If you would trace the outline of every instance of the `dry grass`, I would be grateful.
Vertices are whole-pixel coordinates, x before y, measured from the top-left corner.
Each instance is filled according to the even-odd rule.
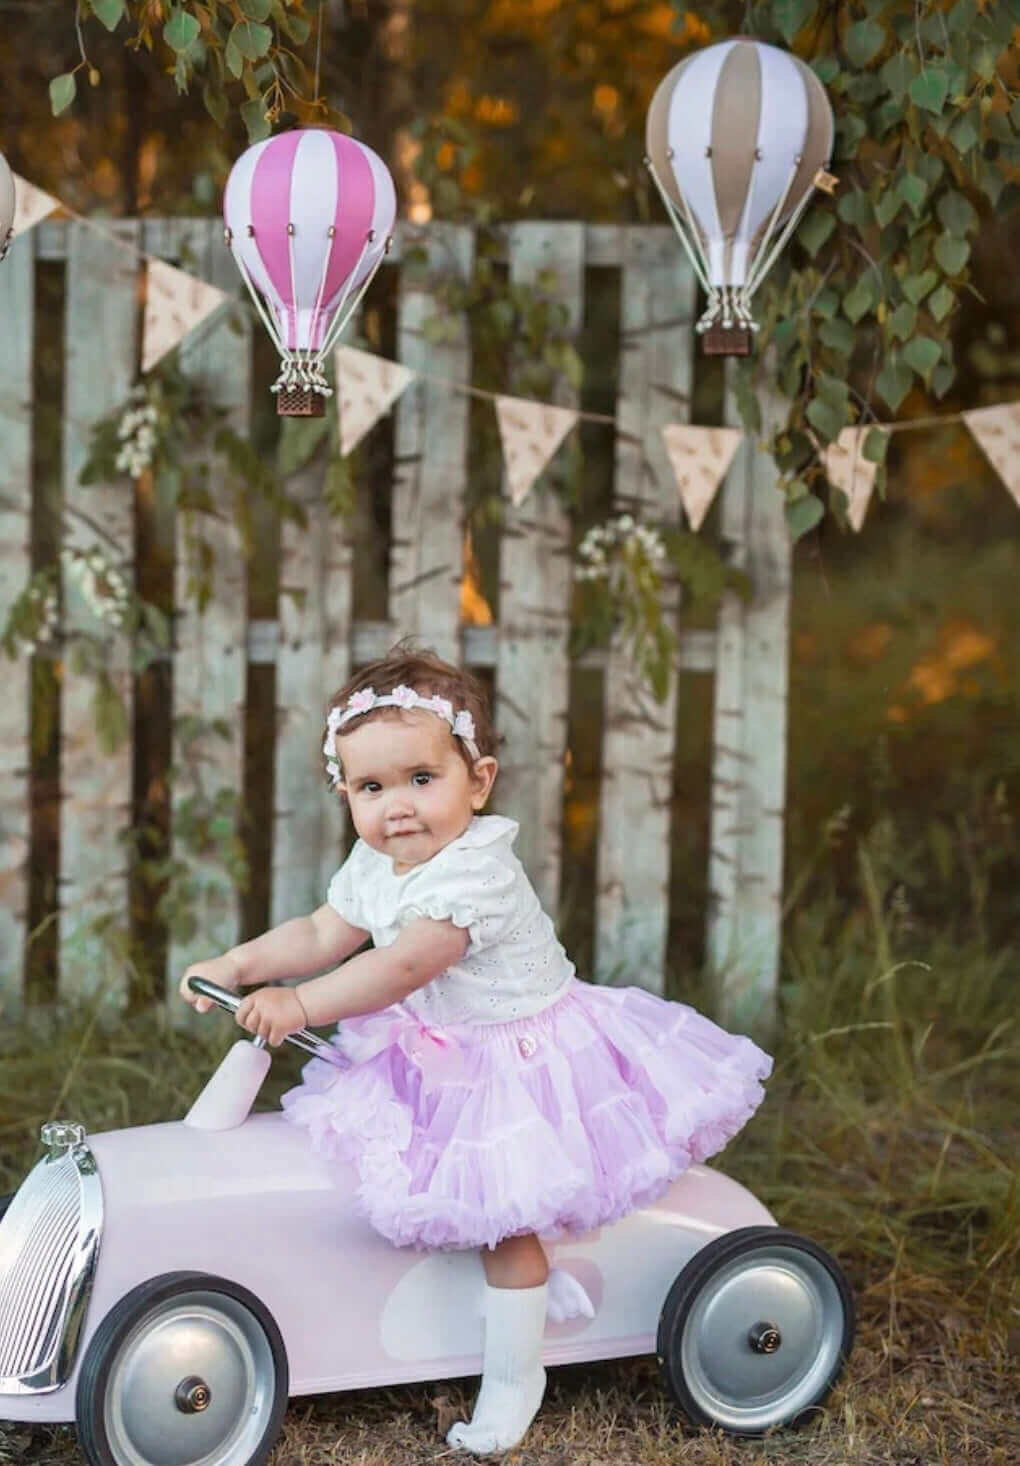
[[[1016,1302],[1020,1199],[1017,1177],[1017,1066],[1014,962],[1011,955],[929,951],[925,965],[889,963],[856,926],[827,941],[808,923],[797,928],[788,956],[785,1031],[767,1103],[721,1163],[763,1197],[784,1224],[813,1237],[838,1255],[855,1288],[859,1314],[857,1344],[844,1380],[815,1424],[760,1441],[738,1441],[690,1428],[670,1411],[650,1359],[555,1369],[539,1419],[512,1460],[515,1466],[664,1466],[682,1459],[689,1466],[1006,1466],[1020,1459],[1016,1409],[1020,1331]],[[107,1033],[87,1014],[62,1021],[41,1016],[8,1032],[0,1080],[0,1190],[17,1182],[34,1155],[38,1125],[55,1112],[75,1114],[94,1130],[181,1114],[213,1059],[232,1037],[223,1024],[193,1040],[139,1020]],[[472,1398],[473,1379],[295,1401],[270,1466],[409,1466],[451,1459],[441,1431]],[[0,1427],[0,1464],[71,1466],[81,1460],[70,1429]],[[277,1061],[267,1104],[294,1078],[290,1058]]]

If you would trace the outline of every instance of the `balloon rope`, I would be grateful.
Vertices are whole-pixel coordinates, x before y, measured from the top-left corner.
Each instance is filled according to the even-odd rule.
[[[291,295],[292,327],[295,353],[298,348],[298,299],[294,250],[294,226],[288,222],[288,248],[291,288]]]
[[[319,371],[323,370],[325,360],[332,342],[340,332],[333,331],[337,320],[343,317],[338,331],[343,330],[351,314],[364,294],[363,289],[348,310],[344,313],[352,287],[352,283],[356,278],[371,242],[370,234],[366,233],[360,254],[352,269],[348,272],[343,292],[334,310],[332,318],[323,335],[323,339],[316,351],[316,361]],[[370,274],[369,279],[374,276],[374,269]]]
[[[756,276],[759,264],[770,249],[772,239],[799,168],[799,164],[795,159],[782,194],[769,217],[768,224],[759,240],[753,256],[748,262],[743,289],[749,298],[756,286]],[[769,253],[769,261],[774,257]]]
[[[379,255],[374,265],[360,286],[354,299],[347,306],[347,294],[342,298],[322,343],[316,355],[317,364],[322,367],[326,358],[359,306],[385,256],[385,251]],[[361,254],[349,278],[353,280],[361,266],[369,244],[367,238]]]
[[[325,286],[335,244],[335,231],[329,238],[329,246],[324,259],[320,281],[312,314],[309,336],[309,344],[315,341],[318,333],[319,320]]]
[[[258,313],[281,357],[286,358],[288,354],[276,325],[271,319],[265,308],[261,299],[254,287],[247,269],[241,257],[237,251],[231,248],[232,255]]]
[[[317,359],[321,366],[329,352],[333,349],[346,327],[357,311],[364,296],[371,283],[378,268],[378,263],[359,289],[357,295],[351,303],[349,308],[343,318],[338,314],[334,317],[328,332],[328,338],[320,352]]]
[[[711,273],[709,261],[703,245],[698,227],[691,211],[685,195],[681,192],[680,196],[689,232],[696,248],[703,263],[703,274],[702,283],[707,292],[711,292]]]
[[[712,292],[707,273],[707,260],[704,264],[695,249],[700,249],[700,239],[694,234],[694,247],[689,241],[674,204],[665,191],[659,180],[653,165],[649,162],[648,169],[658,189],[675,231],[687,254],[699,282],[707,293]]]
[[[747,181],[744,200],[734,237],[734,242],[729,245],[729,277],[737,290],[745,290],[753,271],[754,259],[764,250],[774,228],[796,173],[796,164],[787,179],[786,185],[780,198],[767,217],[767,223],[753,257],[745,258],[743,265],[743,279],[738,283],[733,278],[735,274],[733,255],[734,244],[746,237],[753,199],[755,176],[762,158],[761,149],[756,147]],[[748,252],[753,241],[753,237],[748,241]]]
[[[797,226],[812,196],[810,190],[800,201],[793,211],[787,223],[772,249],[767,260],[759,267],[758,262],[762,249],[756,251],[754,266],[751,279],[744,289],[745,297],[749,300],[757,290],[779,255],[785,247]]]

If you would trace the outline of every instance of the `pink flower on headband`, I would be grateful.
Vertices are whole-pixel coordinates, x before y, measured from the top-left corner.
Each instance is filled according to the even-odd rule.
[[[468,740],[474,741],[476,736],[473,718],[470,712],[466,710],[461,710],[457,714],[453,724],[453,730],[454,734]]]
[[[375,703],[376,697],[374,689],[370,687],[354,692],[349,698],[347,704],[347,709],[355,713],[361,713],[370,710]]]
[[[330,760],[326,764],[327,772],[334,787],[340,783],[341,779],[341,769],[337,762]]]
[[[330,709],[327,720],[327,727],[330,733],[334,733],[338,730],[343,716],[343,710],[337,706]]]
[[[404,685],[400,685],[393,689],[390,695],[393,705],[404,710],[412,709],[419,701],[419,697],[415,690]]]

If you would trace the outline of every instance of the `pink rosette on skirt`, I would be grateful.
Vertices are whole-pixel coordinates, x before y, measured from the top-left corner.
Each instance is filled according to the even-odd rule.
[[[581,1233],[611,1222],[657,1198],[687,1167],[719,1152],[759,1106],[772,1060],[748,1038],[733,1036],[686,1005],[666,1001],[637,988],[602,988],[574,979],[552,1005],[532,1017],[504,1024],[427,1027],[403,1004],[345,1022],[333,1041],[348,1063],[343,1069],[314,1059],[303,1070],[303,1082],[282,1097],[287,1119],[307,1129],[317,1151],[353,1166],[359,1178],[358,1203],[373,1227],[395,1244],[433,1249],[492,1246],[510,1235]]]

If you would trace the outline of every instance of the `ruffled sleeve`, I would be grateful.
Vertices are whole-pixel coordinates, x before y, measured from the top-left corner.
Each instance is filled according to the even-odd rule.
[[[518,905],[515,893],[517,878],[514,869],[493,851],[475,848],[443,851],[443,857],[432,861],[413,879],[408,881],[398,906],[397,921],[401,928],[416,919],[449,920],[470,933],[469,956],[499,941],[513,926]]]
[[[350,925],[361,930],[370,930],[369,923],[364,909],[363,894],[365,887],[365,847],[359,839],[344,863],[331,878],[327,891],[326,902]]]

